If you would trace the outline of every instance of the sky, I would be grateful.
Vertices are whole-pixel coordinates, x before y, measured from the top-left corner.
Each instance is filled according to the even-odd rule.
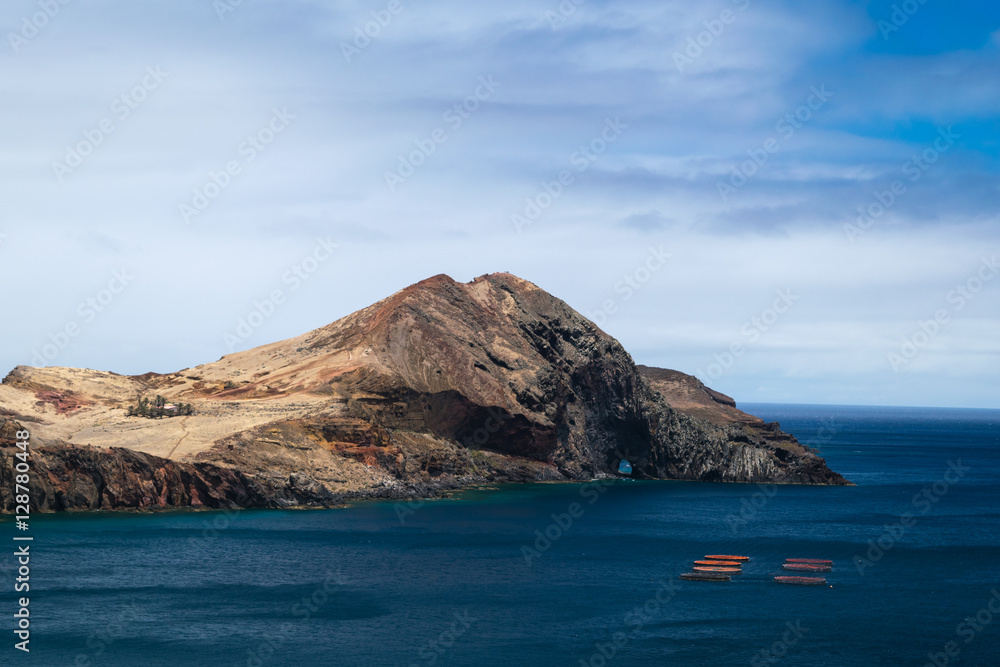
[[[2,113],[0,128],[0,269],[5,313],[0,373],[19,365],[87,367],[127,374],[175,371],[318,328],[429,276],[444,273],[464,282],[486,273],[510,271],[563,299],[621,341],[637,363],[678,369],[743,402],[1000,408],[1000,7],[995,2],[722,0],[711,2],[564,0],[451,1],[187,0],[8,0],[0,6]]]

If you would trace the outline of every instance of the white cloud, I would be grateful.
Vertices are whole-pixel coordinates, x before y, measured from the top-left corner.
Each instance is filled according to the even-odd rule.
[[[872,29],[862,9],[836,2],[817,3],[810,12],[753,4],[683,74],[671,56],[722,9],[681,3],[588,1],[555,31],[544,18],[557,2],[409,4],[351,64],[339,46],[372,9],[356,2],[244,3],[222,22],[207,5],[154,3],[141,14],[109,0],[98,9],[72,4],[19,54],[3,54],[5,109],[0,191],[5,207],[0,277],[17,288],[8,303],[32,323],[10,336],[0,366],[21,364],[107,275],[124,264],[144,269],[134,288],[64,353],[59,362],[130,372],[174,369],[219,357],[222,333],[316,235],[333,235],[346,249],[251,343],[291,336],[332,320],[426,276],[442,272],[467,280],[486,271],[510,270],[542,285],[585,313],[595,310],[653,243],[679,248],[674,260],[607,327],[643,360],[695,371],[781,286],[792,284],[813,295],[777,335],[723,379],[721,389],[757,398],[757,386],[779,386],[774,395],[837,401],[856,385],[842,370],[868,377],[854,402],[918,400],[918,392],[875,363],[885,342],[917,320],[980,249],[997,247],[995,157],[972,137],[933,169],[854,247],[841,230],[923,143],[909,125],[994,118],[996,50],[913,57],[870,55],[862,48]],[[913,368],[931,378],[959,372],[973,386],[987,387],[995,374],[982,333],[998,312],[993,291],[980,302],[979,325],[960,324]],[[715,183],[774,133],[775,121],[802,105],[811,87],[827,83],[836,95],[728,202],[721,201]],[[61,184],[50,165],[108,114],[113,100],[136,84],[150,64],[170,71],[170,77]],[[265,125],[274,107],[290,109],[295,122],[253,160],[190,226],[181,225],[177,207],[239,152],[241,141]],[[575,151],[598,137],[606,118],[620,117],[629,127],[522,236],[515,233],[509,217],[572,162]],[[394,194],[383,176],[440,126],[448,136]],[[443,114],[474,91],[480,76],[492,74],[503,86],[455,129]],[[44,267],[25,283],[15,256]],[[4,25],[20,23],[17,6],[3,6]]]

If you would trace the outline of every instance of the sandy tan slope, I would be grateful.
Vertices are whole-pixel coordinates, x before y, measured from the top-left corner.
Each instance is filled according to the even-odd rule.
[[[559,299],[511,274],[491,274],[463,284],[439,275],[406,288],[373,305],[312,332],[172,373],[131,376],[82,369],[17,367],[0,384],[0,418],[27,424],[37,439],[60,446],[121,448],[169,460],[229,468],[247,476],[230,482],[234,492],[260,497],[320,488],[309,499],[332,491],[400,494],[409,489],[507,479],[582,479],[615,474],[621,458],[631,461],[635,477],[844,484],[844,480],[789,435],[737,410],[733,401],[677,371],[638,367],[619,343]],[[140,399],[158,396],[193,407],[193,415],[155,419],[127,416],[126,408]]]

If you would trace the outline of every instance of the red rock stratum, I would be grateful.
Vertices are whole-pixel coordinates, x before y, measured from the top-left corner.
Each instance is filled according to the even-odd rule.
[[[44,510],[189,506],[263,506],[330,505],[349,498],[430,495],[472,484],[503,481],[577,480],[616,475],[621,458],[630,460],[636,478],[744,482],[848,484],[813,452],[777,427],[737,410],[733,400],[676,371],[637,366],[618,342],[560,300],[517,276],[503,273],[483,276],[463,285],[442,274],[417,283],[369,307],[302,336],[226,356],[220,360],[173,373],[130,376],[82,369],[17,367],[0,384],[0,447],[11,446],[2,436],[21,425],[30,429],[37,446],[32,502]],[[172,402],[192,403],[194,415],[154,420],[126,416],[126,407],[140,397],[160,394]],[[11,510],[10,457],[5,453],[0,469],[0,506]]]

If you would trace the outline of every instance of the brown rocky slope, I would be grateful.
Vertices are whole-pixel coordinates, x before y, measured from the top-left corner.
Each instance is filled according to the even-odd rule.
[[[126,376],[79,369],[17,367],[0,386],[0,507],[10,511],[11,429],[28,426],[36,443],[32,502],[40,509],[109,509],[178,506],[266,506],[331,505],[348,498],[425,496],[472,484],[501,481],[576,480],[615,475],[621,458],[631,462],[635,478],[746,482],[848,484],[812,452],[776,426],[740,412],[729,398],[676,371],[638,367],[620,344],[563,302],[521,278],[501,272],[461,284],[444,275],[424,280],[378,303],[302,336],[223,357],[220,361],[165,375]],[[124,408],[139,397],[158,394],[194,405],[194,416],[152,420],[125,416]]]

